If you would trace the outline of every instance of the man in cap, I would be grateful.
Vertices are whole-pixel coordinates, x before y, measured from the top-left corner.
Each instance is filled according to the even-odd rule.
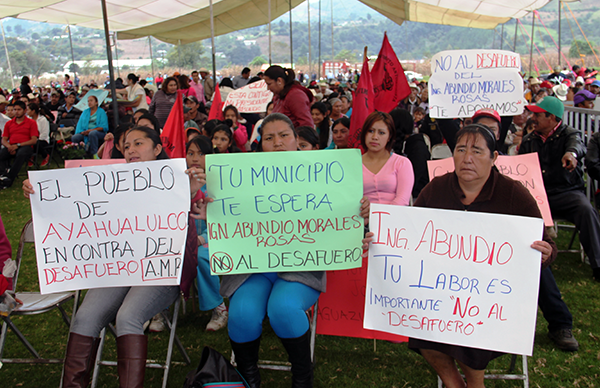
[[[573,100],[574,106],[579,108],[594,109],[594,101],[596,98],[598,96],[590,91],[585,90],[581,90],[575,94]]]
[[[596,281],[600,281],[600,219],[584,192],[585,184],[583,176],[582,160],[586,152],[586,148],[580,136],[580,132],[562,121],[564,110],[564,106],[561,101],[554,97],[546,97],[535,105],[525,106],[533,113],[531,119],[536,125],[536,130],[524,137],[519,150],[520,154],[537,152],[541,166],[544,183],[553,217],[567,220],[575,224],[579,231],[580,241],[589,259],[593,272],[593,276]]]
[[[400,102],[399,107],[408,110],[412,115],[415,108],[419,106],[421,102],[418,96],[420,90],[416,83],[410,83],[409,86],[411,90],[410,95]]]
[[[590,91],[595,94],[598,95],[600,94],[600,80],[594,79],[590,86]]]
[[[531,103],[536,95],[540,89],[541,81],[537,78],[531,78],[529,82],[529,89],[525,94],[525,99],[529,102]]]
[[[199,72],[202,79],[202,85],[204,89],[205,100],[210,101],[214,92],[215,89],[214,80],[210,77],[209,72],[206,68],[202,68],[197,72]]]
[[[59,107],[63,104],[60,103],[60,93],[56,90],[52,90],[50,97],[50,101],[46,104],[47,109],[51,111],[58,111]]]
[[[552,73],[547,77],[548,81],[552,81],[558,84],[562,83],[563,81],[566,77],[566,75],[562,73],[562,70],[560,66],[555,66]]]

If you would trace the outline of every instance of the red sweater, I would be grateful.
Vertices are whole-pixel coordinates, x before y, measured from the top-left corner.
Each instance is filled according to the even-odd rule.
[[[312,94],[309,90],[298,84],[293,84],[287,94],[283,98],[279,95],[274,95],[273,101],[274,103],[273,113],[281,113],[287,116],[292,122],[295,128],[302,126],[307,126],[314,127],[314,123],[312,119],[310,107],[314,98]]]

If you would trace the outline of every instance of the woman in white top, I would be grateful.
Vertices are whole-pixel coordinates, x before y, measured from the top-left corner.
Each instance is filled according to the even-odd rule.
[[[47,148],[49,141],[50,128],[49,123],[45,116],[42,115],[40,106],[36,103],[29,103],[28,105],[27,114],[32,120],[36,121],[38,127],[39,135],[38,140],[36,144],[36,149],[38,153],[43,159],[40,165],[45,166],[48,164],[50,155],[47,152]],[[33,166],[33,160],[29,160],[29,166]]]

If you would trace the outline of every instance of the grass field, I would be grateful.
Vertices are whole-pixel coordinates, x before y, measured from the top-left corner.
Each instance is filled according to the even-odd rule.
[[[530,386],[535,387],[600,387],[600,304],[598,300],[600,285],[592,281],[589,265],[582,264],[578,254],[560,254],[552,268],[564,298],[574,317],[574,333],[580,344],[579,352],[566,353],[556,349],[546,335],[546,323],[540,312],[537,326],[534,353],[529,360]],[[377,340],[376,351],[372,340],[325,336],[318,336],[316,350],[315,387],[436,387],[436,375],[422,358],[403,345]],[[187,314],[180,314],[178,333],[193,362],[188,366],[173,366],[168,387],[181,387],[187,373],[197,367],[203,346],[210,346],[229,356],[230,350],[226,330],[206,334],[203,329],[210,318],[210,312],[199,312],[193,301],[187,300]],[[16,322],[43,357],[63,358],[69,331],[55,311],[38,316],[15,318]],[[0,370],[0,387],[54,387],[59,385],[61,365],[26,365],[4,364]],[[11,188],[0,192],[0,212],[15,253],[22,225],[30,218],[29,202],[22,196],[20,185],[16,184]],[[24,291],[38,290],[37,275],[33,247],[27,247],[19,281],[19,290]],[[285,359],[286,352],[266,323],[260,355],[262,359]],[[290,386],[290,372],[262,371],[264,388]],[[168,333],[150,334],[149,358],[164,359]],[[29,357],[28,352],[10,331],[3,358]],[[102,367],[99,387],[117,387],[117,375],[115,367]],[[162,371],[147,370],[145,387],[161,387]],[[517,387],[523,384],[513,381],[487,381],[486,387]],[[509,357],[505,356],[491,363],[490,368],[499,369],[509,364]],[[561,231],[558,240],[559,248],[565,248],[571,232]],[[114,341],[110,336],[105,352],[108,357],[116,358]],[[183,360],[175,351],[174,361]]]

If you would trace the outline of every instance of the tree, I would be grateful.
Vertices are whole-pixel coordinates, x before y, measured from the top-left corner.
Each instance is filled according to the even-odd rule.
[[[577,40],[573,40],[571,44],[571,46],[569,50],[569,57],[574,58],[580,58],[580,54],[585,55],[593,55],[593,52],[589,45],[585,41]]]
[[[24,31],[23,27],[21,25],[17,24],[14,28],[14,32],[18,35],[22,35]]]
[[[36,32],[35,32],[31,34],[31,38],[34,40],[38,40],[40,39],[40,35]]]
[[[258,56],[256,56],[249,64],[249,66],[254,66],[252,67],[261,66],[264,64],[268,63],[268,61],[264,56],[260,55]]]
[[[71,63],[69,67],[69,71],[73,73],[80,73],[80,67],[75,63]]]
[[[355,53],[347,49],[342,49],[336,54],[335,59],[338,60],[345,60],[349,62],[357,62],[357,57]]]
[[[201,62],[204,51],[204,48],[200,42],[195,42],[189,44],[171,47],[166,56],[169,66],[174,67],[179,67],[187,69],[195,69],[199,67]]]

